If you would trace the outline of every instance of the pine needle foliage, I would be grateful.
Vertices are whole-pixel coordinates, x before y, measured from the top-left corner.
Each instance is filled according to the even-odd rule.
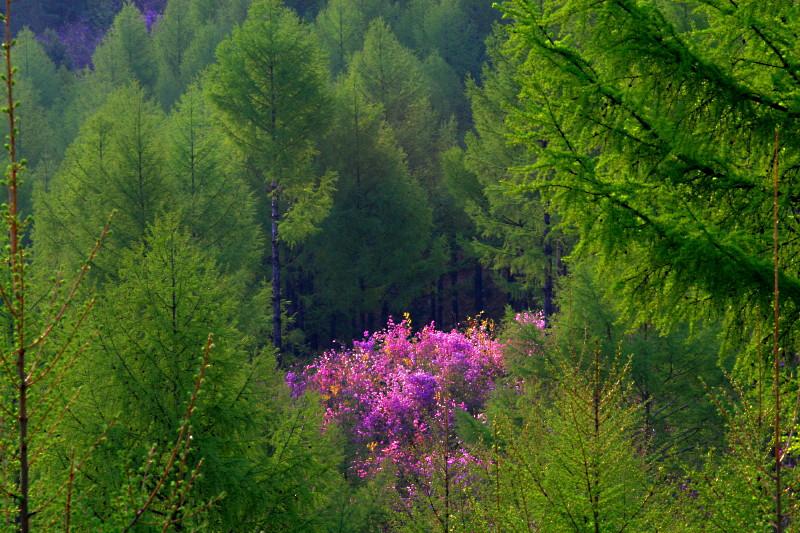
[[[630,313],[641,317],[658,308],[664,317],[687,311],[768,309],[773,291],[770,231],[771,186],[767,184],[775,128],[784,132],[779,216],[786,224],[780,239],[786,258],[796,253],[791,234],[796,227],[795,210],[798,139],[794,134],[799,116],[800,75],[793,56],[797,48],[798,5],[783,1],[686,2],[684,11],[665,2],[621,0],[562,0],[539,2],[511,1],[502,6],[506,17],[513,20],[510,44],[525,58],[517,73],[521,106],[508,119],[514,131],[510,138],[534,151],[537,159],[520,170],[551,175],[541,186],[565,221],[581,235],[580,252],[599,253],[620,283],[620,295],[637,304]],[[780,275],[785,305],[782,316],[790,323],[796,322],[800,288],[797,272],[785,263]]]

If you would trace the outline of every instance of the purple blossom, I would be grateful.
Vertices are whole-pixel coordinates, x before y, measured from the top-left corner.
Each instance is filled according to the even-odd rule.
[[[482,410],[497,378],[503,374],[503,345],[493,339],[486,324],[474,324],[464,331],[438,331],[432,324],[413,335],[408,319],[396,324],[390,320],[385,330],[365,335],[363,340],[354,342],[352,348],[327,351],[304,370],[302,378],[293,373],[286,378],[295,391],[300,382],[319,392],[325,403],[325,423],[337,423],[346,430],[357,451],[351,466],[359,476],[365,477],[380,471],[387,462],[394,464],[404,480],[428,480],[446,459],[455,479],[466,479],[469,469],[477,460],[468,454],[455,433],[455,412],[460,409],[476,414]]]
[[[295,373],[296,372],[288,371],[285,377],[285,381],[290,390],[291,398],[297,398],[302,395],[305,391],[306,385],[305,381],[302,376]]]
[[[523,311],[515,314],[515,322],[521,325],[531,325],[541,330],[545,330],[546,324],[544,315],[542,311]]]

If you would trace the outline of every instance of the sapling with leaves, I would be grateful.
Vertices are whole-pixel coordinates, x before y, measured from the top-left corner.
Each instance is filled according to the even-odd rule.
[[[745,531],[777,531],[776,471],[774,437],[775,404],[770,390],[771,376],[771,365],[766,356],[767,347],[759,346],[764,362],[760,378],[755,376],[757,386],[752,388],[750,378],[746,382],[734,377],[730,393],[720,390],[711,391],[710,396],[727,425],[723,443],[707,452],[704,464],[700,467],[687,468],[686,476],[680,487],[681,504],[687,516],[687,529],[718,532],[737,530]],[[800,471],[796,466],[798,430],[800,418],[795,401],[782,411],[781,447],[779,451],[782,469],[781,490],[781,531],[793,531],[800,508],[800,503],[795,495],[800,485]],[[795,371],[783,371],[781,379],[781,394],[788,399],[796,395],[791,384],[797,379]]]
[[[72,281],[54,292],[60,296],[38,316],[31,308],[31,292],[26,283],[27,264],[30,260],[23,239],[27,224],[21,217],[19,211],[20,178],[27,161],[18,159],[17,138],[19,131],[17,116],[18,103],[14,95],[16,69],[12,64],[12,49],[15,43],[11,27],[11,0],[6,0],[3,18],[5,33],[3,44],[4,66],[2,77],[6,92],[3,110],[8,120],[7,150],[9,162],[4,183],[9,199],[3,205],[4,241],[6,253],[0,288],[3,306],[3,344],[0,359],[3,380],[0,425],[2,460],[2,514],[22,532],[30,531],[32,519],[48,501],[40,490],[38,476],[32,476],[32,465],[47,451],[48,441],[57,430],[53,426],[64,412],[50,396],[78,354],[68,334],[67,341],[55,346],[50,342],[55,331],[65,327],[74,332],[83,323],[93,304],[91,300],[85,303],[75,300],[88,267],[85,263]],[[100,245],[98,240],[89,255],[91,261]]]

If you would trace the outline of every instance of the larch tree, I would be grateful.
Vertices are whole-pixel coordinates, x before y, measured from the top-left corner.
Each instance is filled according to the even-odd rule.
[[[337,84],[334,126],[324,142],[322,161],[325,166],[335,170],[339,177],[331,213],[322,225],[320,233],[311,239],[307,247],[311,264],[316,265],[314,294],[322,305],[310,305],[311,309],[325,310],[328,321],[319,325],[323,328],[340,323],[349,325],[328,328],[331,339],[347,335],[358,336],[364,331],[373,329],[386,320],[388,313],[401,313],[424,289],[424,283],[431,278],[432,266],[425,254],[432,237],[432,213],[423,188],[410,176],[401,150],[389,125],[383,120],[380,106],[367,101],[358,88],[356,79],[351,75]]]
[[[766,177],[773,158],[775,130],[779,129],[782,154],[780,205],[782,255],[791,256],[797,164],[795,127],[800,116],[796,95],[800,93],[800,76],[789,52],[796,43],[797,7],[783,2],[689,2],[706,28],[684,31],[660,2],[603,1],[597,4],[579,0],[538,5],[509,2],[504,11],[513,21],[510,46],[523,56],[515,78],[519,85],[520,105],[508,115],[513,140],[534,152],[523,172],[546,172],[551,178],[538,183],[568,224],[579,230],[582,250],[596,252],[626,281],[620,295],[647,305],[637,307],[647,316],[655,307],[670,314],[704,308],[703,301],[718,309],[770,309],[773,289],[771,231],[772,184]],[[783,318],[795,322],[800,298],[800,281],[789,264],[782,265],[781,292],[785,302]]]
[[[95,74],[113,87],[120,87],[135,80],[148,90],[152,90],[155,81],[156,71],[152,42],[148,33],[144,18],[138,8],[130,2],[126,2],[114,19],[113,24],[92,56]]]
[[[63,383],[73,377],[72,371],[86,347],[76,340],[91,338],[91,331],[85,326],[95,301],[84,295],[86,276],[108,230],[108,225],[97,229],[94,240],[88,244],[84,258],[66,278],[56,275],[55,282],[39,283],[30,276],[33,256],[25,238],[28,222],[20,213],[20,186],[26,163],[17,150],[17,138],[19,131],[17,110],[19,106],[14,91],[16,70],[12,62],[12,50],[15,45],[11,28],[12,1],[6,0],[1,18],[5,28],[3,44],[5,101],[4,112],[8,119],[7,141],[8,163],[5,184],[8,200],[3,206],[5,258],[0,284],[3,355],[0,359],[2,414],[0,418],[0,449],[2,453],[0,511],[6,529],[26,533],[35,528],[51,530],[60,526],[70,532],[73,518],[71,504],[76,478],[81,478],[80,465],[95,451],[92,445],[85,447],[70,446],[69,460],[59,468],[49,468],[59,446],[64,443],[62,431],[71,406],[80,393],[80,389],[63,390]],[[134,527],[156,498],[176,506],[180,498],[166,494],[164,482],[172,474],[171,480],[184,484],[178,495],[185,495],[192,483],[176,467],[176,459],[192,448],[187,430],[192,411],[189,407],[181,418],[179,435],[168,454],[171,458],[164,462],[153,454],[150,463],[162,471],[155,484],[127,493],[136,505],[123,509],[119,517],[127,526],[118,529],[127,531]],[[200,377],[206,369],[211,342],[208,336]],[[197,377],[189,404],[195,403],[202,378]]]
[[[329,210],[334,178],[330,173],[319,177],[313,165],[317,139],[327,129],[330,112],[330,101],[326,61],[311,30],[277,0],[260,0],[253,3],[246,19],[217,50],[218,61],[209,71],[207,86],[209,96],[222,117],[226,133],[240,146],[262,184],[264,193],[269,200],[270,261],[272,288],[273,342],[279,350],[282,344],[281,300],[282,296],[280,250],[281,242],[297,243],[313,231]]]
[[[255,199],[244,178],[246,171],[242,158],[231,157],[236,148],[229,145],[213,116],[212,110],[199,84],[192,84],[177,103],[160,134],[163,140],[164,154],[164,174],[174,197],[171,208],[180,214],[182,226],[188,229],[193,237],[215,251],[220,268],[227,273],[240,275],[249,282],[253,282],[264,244],[261,228],[257,221]]]
[[[668,517],[665,506],[666,496],[656,461],[649,455],[647,438],[638,430],[642,409],[641,404],[631,403],[626,368],[600,360],[600,354],[595,354],[593,363],[582,369],[576,361],[558,358],[547,364],[552,379],[540,381],[534,376],[527,376],[523,385],[517,384],[525,392],[512,392],[506,395],[510,404],[496,411],[489,429],[485,491],[481,503],[493,530],[594,532],[609,531],[680,531]]]
[[[371,22],[364,38],[363,48],[352,56],[349,66],[349,73],[357,78],[358,88],[370,102],[381,104],[384,113],[383,117],[392,127],[402,148],[407,153],[409,168],[420,180],[430,181],[435,170],[435,154],[436,138],[440,119],[431,108],[430,93],[421,63],[410,50],[402,45],[384,20],[379,18]]]
[[[484,69],[479,83],[469,79],[467,92],[471,105],[473,128],[465,137],[466,147],[458,165],[452,166],[451,185],[463,199],[465,210],[476,227],[470,248],[483,264],[495,272],[495,281],[517,302],[528,307],[542,308],[548,320],[555,311],[555,290],[559,273],[564,268],[559,259],[566,254],[567,244],[559,232],[554,231],[555,217],[534,185],[541,178],[533,173],[517,173],[515,169],[530,162],[532,155],[527,147],[511,145],[509,138],[511,130],[503,121],[518,105],[519,84],[514,78],[521,59],[505,44],[507,37],[501,26],[487,40],[490,58]]]
[[[373,0],[332,0],[320,11],[315,21],[315,29],[321,43],[329,55],[331,71],[335,75],[345,70],[351,55],[362,47],[364,37],[370,21],[378,16],[380,6],[380,2]]]
[[[192,42],[196,32],[195,21],[189,16],[192,0],[170,0],[167,4],[163,15],[153,33],[153,43],[157,65],[156,93],[159,100],[165,108],[169,108],[178,98],[187,84],[182,72],[186,52]]]
[[[169,0],[152,33],[157,72],[155,92],[160,102],[165,109],[171,108],[182,94],[202,71],[210,64],[214,62],[216,46],[230,33],[232,27],[244,20],[250,0],[228,0],[212,2],[205,0]]]
[[[29,80],[37,89],[37,104],[49,109],[63,98],[60,88],[62,79],[56,67],[33,32],[26,28],[16,34],[17,46],[16,55],[20,78]]]
[[[164,117],[158,106],[148,99],[139,85],[131,84],[119,89],[109,96],[105,104],[83,124],[78,136],[69,147],[62,163],[48,190],[35,198],[35,209],[38,215],[34,232],[37,251],[50,268],[71,271],[77,268],[87,246],[92,243],[112,212],[116,211],[112,233],[106,244],[105,253],[94,265],[98,274],[103,277],[115,275],[117,254],[124,248],[139,241],[167,198],[168,185],[163,176],[163,156],[159,133]]]
[[[688,2],[683,5],[690,18],[660,1],[609,0],[600,2],[572,0],[531,3],[510,1],[504,5],[505,16],[513,20],[510,43],[524,58],[517,73],[521,106],[509,115],[513,139],[536,154],[521,171],[547,173],[540,189],[579,236],[578,252],[598,255],[620,298],[628,304],[628,317],[642,323],[659,316],[658,326],[667,328],[679,317],[723,316],[733,337],[757,347],[743,352],[744,358],[760,351],[767,340],[772,346],[773,428],[763,427],[762,452],[773,457],[770,477],[774,507],[761,510],[779,533],[793,520],[782,505],[789,493],[781,478],[789,444],[786,428],[797,418],[781,399],[797,378],[794,367],[785,363],[781,350],[796,351],[795,335],[800,314],[800,274],[796,268],[798,179],[800,102],[800,66],[795,59],[800,21],[797,4],[778,1]]]
[[[264,413],[258,409],[256,380],[264,378],[261,358],[251,356],[249,343],[254,342],[236,328],[242,285],[231,282],[218,269],[213,250],[193,241],[175,214],[166,214],[148,226],[142,240],[119,252],[117,282],[102,287],[90,324],[96,335],[65,385],[66,391],[83,383],[93,383],[69,409],[69,416],[63,428],[66,445],[86,448],[99,441],[94,453],[82,464],[83,477],[76,485],[75,514],[89,524],[94,518],[113,525],[118,510],[115,505],[116,494],[130,474],[145,468],[150,448],[162,449],[169,446],[186,408],[186,400],[194,388],[199,350],[210,331],[215,331],[215,349],[191,427],[193,449],[187,460],[187,468],[202,462],[201,473],[183,509],[172,509],[170,501],[156,502],[153,511],[167,515],[173,512],[184,527],[207,523],[215,529],[232,527],[241,520],[245,510],[252,511],[257,504],[248,487],[256,482],[256,468],[262,451],[254,445],[261,433]],[[180,516],[194,509],[204,510],[197,516]]]
[[[26,28],[17,33],[15,53],[18,71],[16,78],[15,96],[20,105],[18,112],[19,122],[19,133],[16,139],[18,153],[27,160],[28,179],[22,182],[20,205],[21,212],[27,214],[31,212],[32,189],[37,183],[46,184],[51,177],[62,157],[68,141],[68,132],[61,128],[53,126],[62,120],[64,99],[62,91],[63,87],[69,85],[68,80],[64,73],[58,71],[33,33]]]

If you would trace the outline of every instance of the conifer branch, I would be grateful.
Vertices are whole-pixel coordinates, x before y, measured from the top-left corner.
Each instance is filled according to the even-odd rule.
[[[189,422],[194,412],[201,388],[205,378],[206,369],[210,366],[210,353],[213,347],[213,335],[209,334],[204,348],[203,357],[199,372],[195,382],[193,391],[185,412],[179,434],[168,459],[154,487],[150,492],[145,501],[137,510],[129,524],[122,530],[127,533],[137,524],[159,494],[180,455],[180,460],[185,461],[187,453],[181,454],[182,447],[186,451],[192,438]]]

